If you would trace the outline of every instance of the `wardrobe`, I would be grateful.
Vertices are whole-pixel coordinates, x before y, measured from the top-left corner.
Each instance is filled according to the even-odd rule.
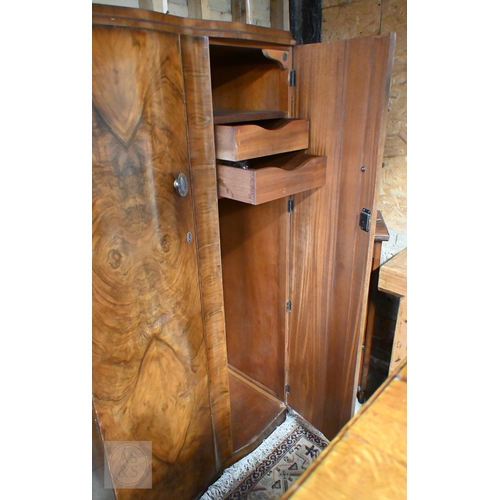
[[[385,135],[394,35],[297,46],[289,32],[243,24],[187,19],[144,10],[93,5],[92,90],[93,411],[102,442],[136,441],[152,443],[152,486],[137,489],[115,486],[116,499],[159,498],[186,500],[199,498],[223,469],[254,449],[285,417],[289,406],[331,439],[353,415],[375,226],[374,217]]]

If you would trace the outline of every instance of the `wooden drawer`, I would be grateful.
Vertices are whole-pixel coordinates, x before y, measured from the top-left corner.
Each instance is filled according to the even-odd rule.
[[[220,198],[228,198],[250,204],[256,205],[311,189],[323,186],[326,180],[326,156],[318,156],[301,153],[290,153],[269,158],[249,160],[247,169],[220,163],[217,164],[218,192]]]
[[[215,125],[216,159],[235,161],[244,160],[304,149],[308,149],[309,125],[308,120],[298,119],[281,119],[277,120],[267,120],[259,122],[233,124]]]

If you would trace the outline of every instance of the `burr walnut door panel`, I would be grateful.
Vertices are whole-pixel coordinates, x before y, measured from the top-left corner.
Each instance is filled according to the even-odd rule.
[[[292,309],[290,318],[288,404],[331,439],[351,417],[355,391],[355,378],[360,334],[367,297],[369,272],[374,241],[376,197],[384,144],[394,41],[393,34],[380,37],[367,37],[338,42],[302,45],[294,48],[294,64],[297,74],[297,93],[295,103],[295,116],[310,119],[310,139],[308,153],[327,156],[327,180],[323,187],[294,195],[295,204],[291,229],[291,295]],[[363,209],[370,209],[372,216],[372,230],[367,232],[360,227],[360,215]]]
[[[191,183],[186,196],[182,196],[174,189],[174,181],[181,172],[191,181],[190,158],[188,143],[188,118],[185,108],[186,96],[181,54],[181,37],[166,32],[106,26],[93,26],[93,174],[92,178],[93,212],[93,399],[104,441],[150,441],[152,445],[152,489],[116,489],[117,498],[164,498],[185,500],[197,497],[217,474],[217,456],[211,412],[207,355],[200,290],[193,192]],[[187,51],[197,44],[185,43],[182,47]],[[209,112],[207,129],[211,129]]]

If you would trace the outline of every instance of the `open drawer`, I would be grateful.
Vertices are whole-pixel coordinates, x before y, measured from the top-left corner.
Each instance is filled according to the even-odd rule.
[[[241,166],[228,165],[221,162],[217,162],[218,193],[220,198],[228,198],[250,204],[256,205],[303,191],[323,186],[326,180],[326,156],[316,156],[301,152],[297,152],[241,162]]]
[[[215,135],[216,157],[218,159],[233,161],[238,161],[300,150],[308,148],[309,130],[309,121],[304,119],[280,119],[276,120],[265,120],[257,122],[215,125]]]

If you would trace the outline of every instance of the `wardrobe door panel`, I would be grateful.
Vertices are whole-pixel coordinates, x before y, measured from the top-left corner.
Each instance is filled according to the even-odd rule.
[[[182,59],[185,87],[189,145],[196,228],[202,295],[202,308],[207,348],[210,385],[211,405],[218,462],[218,470],[232,455],[231,417],[227,363],[225,316],[224,312],[218,201],[211,86],[208,37],[181,36]]]
[[[289,369],[289,387],[288,404],[331,439],[351,417],[354,403],[356,365],[358,361],[359,335],[362,330],[373,244],[373,231],[366,232],[360,226],[360,215],[363,209],[371,210],[373,230],[379,174],[381,169],[394,41],[393,34],[380,37],[369,37],[329,43],[301,45],[294,49],[294,64],[297,74],[297,89],[294,116],[310,120],[310,146],[306,153],[328,156],[326,186],[294,195],[295,205],[292,221],[291,301],[293,305],[290,318]]]
[[[216,453],[210,403],[206,344],[202,311],[193,198],[192,194],[184,82],[179,35],[150,30],[105,26],[93,26],[93,178],[93,399],[104,441],[149,441],[152,445],[152,489],[121,489],[122,484],[115,482],[117,499],[164,498],[184,500],[197,497],[217,474]],[[183,196],[174,188],[174,181],[183,173],[189,182],[187,195]]]

